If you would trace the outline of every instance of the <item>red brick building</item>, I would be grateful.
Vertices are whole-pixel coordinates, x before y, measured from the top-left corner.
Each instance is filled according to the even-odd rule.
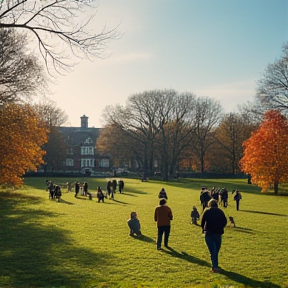
[[[110,167],[110,159],[109,155],[103,155],[97,152],[96,147],[96,141],[100,133],[101,128],[88,127],[88,117],[84,115],[80,117],[81,121],[81,127],[60,127],[60,131],[64,136],[67,145],[66,158],[65,162],[63,164],[63,171],[67,172],[71,172],[94,173],[95,171],[108,170]]]

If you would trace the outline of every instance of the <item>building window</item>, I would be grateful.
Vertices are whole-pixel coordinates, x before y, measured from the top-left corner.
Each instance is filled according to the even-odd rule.
[[[81,167],[94,167],[94,159],[81,159]]]
[[[81,155],[94,155],[94,147],[92,146],[82,146],[81,149]]]
[[[66,166],[74,166],[74,160],[72,159],[66,159]]]
[[[73,155],[73,149],[74,148],[70,147],[66,149],[66,154],[69,155]]]
[[[99,165],[100,167],[109,168],[109,159],[101,159]]]

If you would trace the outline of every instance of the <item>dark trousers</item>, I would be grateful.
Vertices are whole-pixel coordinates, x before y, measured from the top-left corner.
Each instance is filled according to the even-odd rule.
[[[207,246],[210,253],[211,260],[212,264],[212,268],[218,268],[218,254],[221,247],[222,237],[220,234],[213,234],[207,233],[205,236],[205,241]]]
[[[161,248],[162,238],[164,233],[164,246],[168,246],[168,241],[170,233],[170,230],[171,226],[158,226],[157,244],[157,248]]]
[[[239,206],[240,200],[236,200],[236,210],[239,210]]]

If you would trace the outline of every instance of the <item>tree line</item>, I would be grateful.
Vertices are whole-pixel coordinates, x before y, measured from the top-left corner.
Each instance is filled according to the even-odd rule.
[[[283,44],[283,55],[267,67],[258,83],[254,101],[239,108],[239,112],[225,114],[220,103],[208,97],[198,97],[191,92],[179,93],[173,89],[146,91],[132,95],[128,99],[126,105],[108,106],[103,112],[106,123],[97,142],[97,150],[110,153],[114,165],[118,166],[128,162],[150,175],[160,170],[166,180],[181,169],[203,173],[207,171],[236,174],[241,171],[252,175],[253,181],[265,189],[273,184],[276,192],[279,183],[287,181],[287,168],[281,159],[285,159],[283,139],[287,136],[288,80],[288,44]],[[26,0],[2,0],[0,4],[0,118],[1,132],[0,147],[2,154],[0,158],[0,184],[21,184],[23,174],[28,170],[35,169],[45,162],[50,162],[52,166],[65,159],[65,144],[57,128],[65,122],[65,112],[49,100],[40,100],[49,93],[49,82],[59,75],[67,72],[83,57],[99,57],[104,50],[108,41],[120,37],[116,29],[107,30],[104,28],[97,31],[90,30],[88,26],[90,20],[96,12],[88,1]],[[81,15],[89,16],[87,21],[81,23]],[[265,164],[266,169],[258,165],[259,159]],[[33,39],[39,48],[30,45]]]
[[[238,163],[243,156],[243,149],[242,144],[250,135],[255,128],[255,123],[243,114],[235,113],[224,114],[221,104],[217,101],[208,97],[198,97],[191,93],[179,93],[174,90],[154,90],[132,95],[128,98],[126,106],[110,106],[105,109],[104,116],[106,123],[97,141],[97,149],[101,152],[109,152],[116,166],[126,164],[138,169],[148,176],[160,171],[166,181],[180,170],[196,171],[201,173],[210,172],[237,174],[239,170]]]

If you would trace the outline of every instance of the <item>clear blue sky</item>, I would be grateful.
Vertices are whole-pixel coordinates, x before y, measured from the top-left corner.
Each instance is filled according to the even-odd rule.
[[[96,29],[102,28],[105,23],[110,29],[119,24],[118,30],[123,34],[120,39],[110,42],[105,54],[110,56],[106,59],[97,59],[92,62],[84,59],[68,76],[58,78],[59,84],[50,87],[54,93],[51,97],[59,107],[65,110],[69,118],[66,126],[80,126],[80,117],[84,114],[89,117],[89,126],[102,127],[101,118],[104,107],[113,104],[125,104],[129,95],[153,89],[174,89],[180,92],[188,91],[200,96],[207,96],[219,100],[226,112],[237,111],[237,105],[252,101],[255,93],[256,83],[269,63],[273,63],[275,59],[280,57],[283,44],[288,42],[288,0],[120,0],[100,0],[93,3],[98,6],[96,18],[92,21]]]

